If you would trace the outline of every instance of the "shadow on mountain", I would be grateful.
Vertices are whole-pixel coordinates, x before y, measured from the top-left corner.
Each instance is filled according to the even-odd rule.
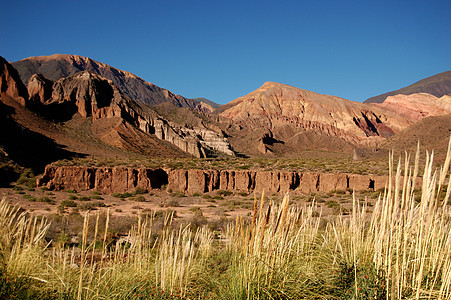
[[[65,150],[62,146],[58,144],[53,140],[41,134],[32,131],[16,123],[11,116],[16,109],[0,102],[0,126],[1,130],[0,139],[0,145],[8,155],[9,159],[22,166],[33,170],[35,174],[42,173],[46,165],[52,162],[62,159],[69,159],[75,157],[84,157],[86,155]]]

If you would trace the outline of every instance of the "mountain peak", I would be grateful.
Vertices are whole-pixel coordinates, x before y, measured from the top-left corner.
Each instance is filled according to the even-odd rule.
[[[451,71],[446,71],[441,73],[431,76],[416,82],[406,87],[393,91],[380,95],[372,97],[364,101],[366,103],[380,103],[384,102],[387,97],[397,95],[399,94],[408,95],[420,93],[427,93],[439,98],[443,96],[451,93]]]
[[[48,56],[29,57],[11,64],[18,70],[23,82],[28,82],[32,75],[36,73],[40,73],[50,80],[55,81],[75,74],[81,71],[91,71],[104,77],[112,81],[121,92],[126,96],[138,102],[152,105],[156,105],[165,102],[170,102],[179,107],[189,107],[195,109],[199,102],[177,95],[166,89],[157,86],[133,74],[83,56],[64,54],[56,54]]]

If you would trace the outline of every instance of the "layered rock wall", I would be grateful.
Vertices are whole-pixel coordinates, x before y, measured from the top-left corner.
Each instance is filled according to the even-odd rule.
[[[276,171],[228,170],[202,170],[166,169],[160,168],[154,169],[146,168],[65,166],[59,167],[48,165],[45,170],[44,174],[38,181],[38,185],[57,190],[74,189],[78,191],[93,189],[104,193],[127,192],[139,187],[149,190],[165,187],[172,190],[183,192],[188,194],[209,192],[216,190],[226,190],[248,192],[260,192],[264,190],[271,193],[284,192],[310,193],[315,192],[324,193],[333,190],[367,190],[384,188],[388,181],[388,176],[348,174],[341,173],[337,174],[329,173]]]

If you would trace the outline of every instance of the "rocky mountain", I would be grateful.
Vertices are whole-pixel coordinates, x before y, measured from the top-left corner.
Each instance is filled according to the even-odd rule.
[[[374,103],[373,105],[383,109],[400,115],[414,122],[416,122],[428,116],[436,116],[450,114],[451,112],[451,94],[437,97],[427,93],[416,93],[414,94],[406,95],[400,94],[392,96],[388,96],[383,103]]]
[[[13,67],[18,71],[23,82],[27,83],[34,74],[42,74],[44,77],[54,81],[73,75],[81,71],[90,71],[108,79],[112,81],[117,88],[126,96],[138,102],[153,105],[159,104],[165,102],[170,102],[179,107],[201,108],[203,110],[211,109],[208,106],[212,107],[212,103],[196,99],[190,99],[177,95],[166,89],[157,86],[129,72],[123,71],[103,63],[93,60],[89,58],[75,55],[68,55],[56,54],[48,56],[31,57],[12,63]]]
[[[421,150],[429,150],[433,149],[435,152],[436,159],[440,160],[445,158],[451,133],[451,114],[444,115],[439,115],[426,117],[387,139],[382,145],[382,147],[399,152],[409,150],[413,153],[417,147],[419,141]]]
[[[198,126],[187,126],[164,118],[149,106],[142,103],[138,103],[123,95],[113,82],[93,72],[85,71],[60,79],[55,82],[45,78],[42,74],[33,74],[29,81],[27,90],[12,66],[4,58],[0,66],[2,70],[2,103],[8,106],[13,113],[9,116],[17,116],[17,123],[31,132],[37,132],[73,149],[83,149],[85,153],[89,155],[96,151],[99,142],[124,150],[142,154],[147,156],[168,157],[184,157],[188,154],[198,157],[207,157],[213,152],[234,155],[227,140],[222,134],[211,130],[202,124]],[[67,132],[51,129],[62,127],[68,130]],[[82,139],[83,146],[78,145]],[[15,139],[12,135],[9,140]]]
[[[387,97],[396,95],[400,94],[407,95],[418,93],[427,93],[439,98],[445,95],[451,94],[451,71],[445,71],[447,72],[440,73],[421,80],[406,87],[390,92],[370,98],[364,101],[364,103],[381,103],[385,101]]]
[[[258,150],[262,153],[270,152],[278,148],[307,149],[311,147],[316,148],[322,144],[328,144],[337,150],[342,149],[349,149],[350,145],[369,146],[373,147],[388,137],[410,125],[411,121],[393,112],[384,110],[381,108],[347,100],[334,96],[324,95],[282,84],[273,82],[266,82],[263,86],[247,95],[234,100],[220,109],[220,116],[232,120],[235,124],[228,129],[231,142],[236,137],[244,134],[251,139],[246,148],[238,151]],[[244,141],[240,144],[245,145]]]

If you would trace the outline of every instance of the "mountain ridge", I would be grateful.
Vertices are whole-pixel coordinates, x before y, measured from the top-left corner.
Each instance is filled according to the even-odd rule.
[[[187,98],[177,95],[166,89],[157,86],[150,82],[148,82],[134,74],[116,68],[104,63],[83,56],[67,54],[54,54],[49,56],[33,56],[11,63],[12,66],[17,69],[24,83],[28,82],[32,75],[38,73],[51,80],[56,81],[63,78],[85,70],[94,72],[112,81],[121,91],[125,95],[136,101],[151,105],[155,105],[165,102],[171,102],[180,107],[189,107],[195,109],[201,101]]]
[[[409,95],[416,93],[426,93],[430,94],[439,98],[445,95],[451,94],[451,71],[444,71],[446,72],[439,73],[420,80],[406,87],[393,91],[369,98],[363,102],[366,103],[383,103],[388,96],[393,96],[399,94]]]

